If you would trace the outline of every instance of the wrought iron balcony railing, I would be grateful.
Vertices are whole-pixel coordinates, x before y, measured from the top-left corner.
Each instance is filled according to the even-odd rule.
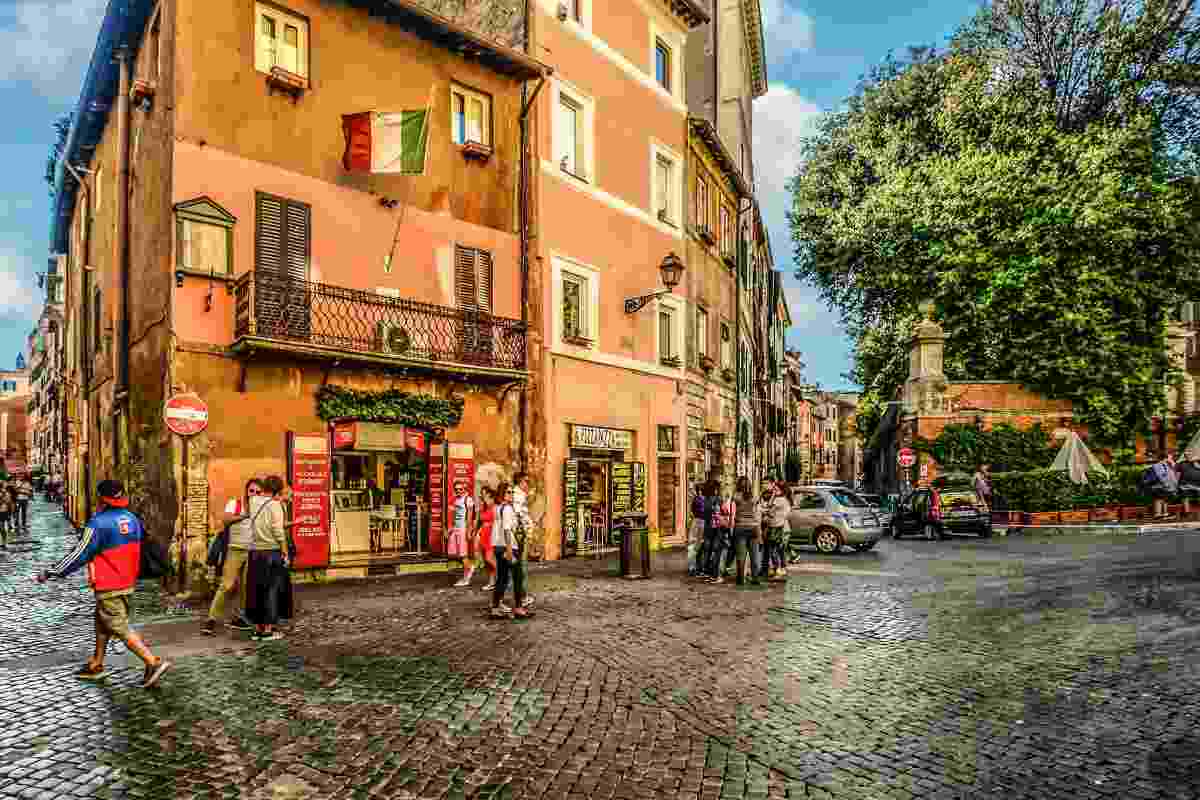
[[[498,369],[523,370],[526,365],[526,325],[520,321],[473,310],[453,308],[308,281],[300,281],[261,272],[247,272],[236,281],[235,338],[248,337],[420,361],[443,362]]]

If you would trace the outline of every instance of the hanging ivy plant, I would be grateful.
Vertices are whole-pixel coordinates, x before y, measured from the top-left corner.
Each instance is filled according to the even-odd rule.
[[[1040,423],[1023,430],[1007,424],[1001,424],[985,431],[968,424],[948,424],[934,440],[918,436],[913,445],[914,450],[929,454],[942,468],[972,471],[980,463],[991,464],[993,472],[1020,472],[1045,469],[1052,464],[1059,447]]]
[[[415,394],[393,389],[376,392],[351,389],[338,386],[326,385],[317,392],[317,416],[325,421],[341,418],[349,418],[373,422],[383,422],[423,428],[452,428],[458,426],[462,418],[465,400],[456,396],[447,400],[424,394]]]

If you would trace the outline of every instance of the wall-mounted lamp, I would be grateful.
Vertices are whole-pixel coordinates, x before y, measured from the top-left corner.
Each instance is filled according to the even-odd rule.
[[[662,283],[667,288],[638,297],[628,298],[624,301],[624,311],[628,314],[633,314],[640,310],[652,300],[665,295],[671,294],[675,286],[679,284],[685,267],[674,253],[670,252],[663,260],[659,266]]]

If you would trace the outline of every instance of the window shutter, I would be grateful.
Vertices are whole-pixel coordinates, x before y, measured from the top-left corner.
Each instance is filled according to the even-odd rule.
[[[474,249],[457,246],[455,261],[455,297],[458,307],[464,309],[475,309],[477,300],[477,289],[475,283]]]
[[[402,111],[402,152],[401,171],[406,174],[422,174],[424,169],[427,137],[426,122],[427,111]]]
[[[257,199],[255,241],[255,271],[281,278],[285,275],[283,230],[284,226],[284,200],[264,194],[258,194]]]
[[[477,251],[478,310],[489,314],[493,314],[493,260],[490,252],[484,251]]]
[[[371,119],[372,115],[368,112],[342,116],[343,133],[346,140],[346,147],[343,157],[343,166],[347,171],[358,172],[365,172],[370,171],[372,164],[372,128]]]
[[[309,277],[310,209],[308,205],[290,201],[286,201],[286,274],[289,279],[297,281],[307,281]]]

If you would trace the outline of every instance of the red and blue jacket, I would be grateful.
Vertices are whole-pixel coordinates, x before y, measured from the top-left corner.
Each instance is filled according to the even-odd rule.
[[[132,588],[138,580],[141,548],[144,532],[142,524],[138,517],[129,510],[109,507],[94,515],[86,524],[82,537],[70,553],[46,573],[51,576],[63,578],[89,565],[89,580],[95,591],[108,591]]]

